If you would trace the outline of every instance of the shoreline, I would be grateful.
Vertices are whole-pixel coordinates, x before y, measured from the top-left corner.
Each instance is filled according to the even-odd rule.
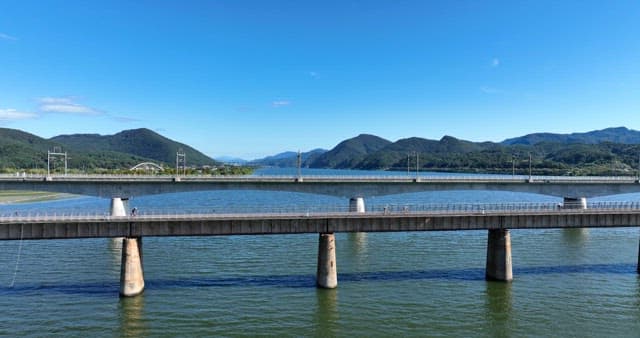
[[[11,190],[7,191],[0,191],[0,205],[28,203],[66,199],[73,197],[75,195],[64,193],[40,192],[26,191]]]

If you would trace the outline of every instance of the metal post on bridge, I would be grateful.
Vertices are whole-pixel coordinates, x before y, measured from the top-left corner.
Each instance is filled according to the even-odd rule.
[[[60,147],[54,147],[53,151],[48,151],[47,154],[47,177],[51,177],[51,161],[53,158],[54,162],[57,157],[61,157],[64,158],[64,173],[65,177],[67,175],[68,167],[68,160],[67,153],[62,151]]]
[[[180,171],[182,168],[182,174],[186,176],[186,155],[182,148],[181,148],[177,151],[176,156],[176,176],[180,175]]]
[[[531,182],[532,178],[532,155],[530,151],[529,154],[529,176],[528,181]]]
[[[301,152],[302,151],[298,150],[297,159],[297,181],[300,182],[302,181],[301,167],[302,163],[301,156]]]

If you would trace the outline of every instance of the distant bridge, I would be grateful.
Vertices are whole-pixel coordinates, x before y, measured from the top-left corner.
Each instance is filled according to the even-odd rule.
[[[164,171],[163,167],[155,163],[151,162],[143,162],[134,166],[129,169],[131,171],[141,170],[146,171]]]
[[[530,193],[561,197],[581,198],[640,192],[640,185],[636,177],[531,176],[501,176],[483,175],[421,176],[417,177],[401,176],[308,176],[301,177],[287,176],[196,176],[130,175],[70,175],[48,176],[22,175],[1,175],[0,180],[0,190],[25,190],[58,192],[101,197],[125,197],[193,191],[216,190],[265,190],[309,193],[351,198],[356,197],[366,197],[429,191],[460,190],[479,190],[506,191]]]

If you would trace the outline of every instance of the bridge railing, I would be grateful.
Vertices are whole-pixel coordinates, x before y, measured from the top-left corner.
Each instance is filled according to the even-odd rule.
[[[11,180],[19,179],[36,180],[55,179],[64,180],[82,179],[91,180],[172,180],[178,177],[182,180],[248,180],[253,181],[272,180],[294,181],[300,177],[293,175],[239,175],[235,176],[227,175],[148,175],[128,174],[124,175],[104,174],[56,174],[47,176],[38,174],[17,173],[15,174],[0,174],[0,179]],[[558,182],[633,182],[638,180],[637,176],[532,176],[530,180],[528,175],[506,175],[494,174],[490,175],[474,174],[418,174],[417,179],[424,182],[433,181],[439,182],[456,181],[523,182],[528,181],[533,183]],[[336,181],[412,181],[416,179],[416,175],[302,175],[303,180]]]
[[[355,216],[364,214],[351,212],[347,207],[335,205],[317,206],[312,207],[302,206],[246,206],[206,208],[180,209],[138,209],[137,215],[119,216],[113,216],[105,212],[80,210],[60,211],[22,211],[0,214],[0,222],[35,221],[96,220],[149,219],[156,218],[160,219],[210,217],[227,216],[260,215],[269,216],[286,215],[313,216],[334,215]],[[474,214],[479,215],[519,213],[569,213],[619,211],[640,211],[640,202],[634,201],[626,202],[592,202],[587,204],[587,209],[580,209],[564,208],[562,204],[546,202],[534,203],[499,203],[477,204],[468,203],[450,204],[376,204],[368,205],[364,215],[401,215],[405,214],[464,215]]]

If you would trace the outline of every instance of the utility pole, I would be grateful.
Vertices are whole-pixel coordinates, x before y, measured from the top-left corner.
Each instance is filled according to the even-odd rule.
[[[301,152],[299,149],[297,156],[297,176],[299,181],[301,177],[301,162],[302,164],[301,157]]]
[[[531,182],[532,172],[532,156],[530,151],[529,153],[529,182]]]
[[[416,150],[416,180],[418,179],[419,173],[419,154]]]
[[[410,153],[407,153],[407,176],[410,176]]]
[[[47,162],[47,176],[51,176],[51,162],[52,158],[55,162],[56,157],[60,157],[64,158],[64,174],[66,177],[68,168],[67,161],[67,153],[65,152],[63,153],[60,147],[54,147],[53,151],[48,151]]]
[[[186,155],[182,148],[181,148],[177,151],[176,156],[176,175],[180,175],[180,169],[182,169],[183,176],[184,175],[186,175]]]

